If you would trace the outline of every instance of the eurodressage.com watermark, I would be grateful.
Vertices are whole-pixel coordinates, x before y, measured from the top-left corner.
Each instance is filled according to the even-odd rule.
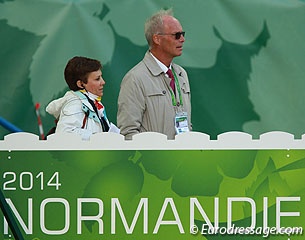
[[[202,224],[201,230],[197,225],[193,225],[190,229],[190,233],[193,235],[201,234],[202,235],[253,235],[262,236],[265,238],[267,238],[272,235],[285,235],[289,236],[296,235],[302,235],[303,233],[303,227],[282,227],[278,228],[274,227],[255,227],[257,228],[249,227],[238,227],[233,224],[231,227],[212,227],[207,224]]]

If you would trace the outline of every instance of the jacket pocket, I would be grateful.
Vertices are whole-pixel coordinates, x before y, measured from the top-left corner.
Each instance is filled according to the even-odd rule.
[[[167,90],[163,89],[165,90],[157,89],[150,89],[150,90],[146,92],[146,97],[162,96],[165,96],[167,92]]]
[[[184,83],[181,87],[182,93],[186,94],[190,94],[190,88],[188,84]]]

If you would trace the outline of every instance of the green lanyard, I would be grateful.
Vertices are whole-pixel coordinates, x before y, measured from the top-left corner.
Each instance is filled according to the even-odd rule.
[[[182,96],[181,94],[180,85],[178,79],[174,70],[172,69],[173,74],[174,76],[176,88],[178,89],[178,93],[180,101],[180,105],[183,106]],[[174,93],[172,89],[170,87],[171,98],[172,96],[172,102],[173,106],[177,106],[176,98]]]

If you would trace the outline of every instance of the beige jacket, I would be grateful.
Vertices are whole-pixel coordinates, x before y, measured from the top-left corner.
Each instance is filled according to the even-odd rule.
[[[183,106],[178,107],[174,107],[172,101],[169,84],[170,80],[164,73],[157,63],[150,54],[149,52],[146,52],[144,59],[129,71],[122,80],[118,101],[118,107],[117,122],[118,126],[121,130],[121,134],[125,135],[126,139],[131,139],[132,135],[142,132],[149,132],[147,131],[158,132],[167,135],[168,139],[174,139],[175,135],[175,126],[174,119],[177,111],[185,111],[188,115],[189,128],[191,129],[191,103],[190,88],[187,73],[183,68],[176,64],[172,64],[172,68],[175,72],[178,79],[181,91]],[[178,92],[176,92],[176,96],[177,102],[180,102]]]

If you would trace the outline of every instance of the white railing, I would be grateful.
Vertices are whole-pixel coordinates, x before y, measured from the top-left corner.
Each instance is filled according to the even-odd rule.
[[[211,140],[209,135],[198,132],[190,132],[177,135],[175,140],[168,140],[165,135],[151,132],[138,134],[133,137],[133,140],[125,140],[123,135],[112,133],[101,133],[93,135],[89,141],[82,140],[78,135],[72,134],[55,134],[48,136],[48,140],[39,140],[39,136],[29,133],[24,132],[14,133],[5,136],[4,140],[0,140],[0,150],[51,150],[55,149],[60,150],[75,150],[90,149],[94,150],[119,149],[191,149],[305,149],[305,134],[299,139],[295,139],[294,135],[284,132],[274,131],[262,134],[258,139],[253,139],[251,135],[243,132],[229,132],[218,135],[217,140]]]

